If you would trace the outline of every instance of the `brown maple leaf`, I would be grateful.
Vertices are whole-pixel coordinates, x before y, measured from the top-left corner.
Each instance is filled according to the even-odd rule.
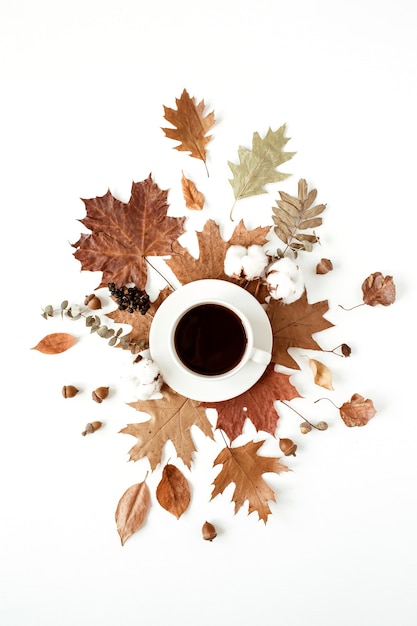
[[[224,259],[229,245],[240,245],[247,246],[255,244],[262,246],[267,241],[266,237],[271,227],[259,227],[248,231],[241,220],[236,227],[229,242],[222,240],[219,227],[213,220],[208,220],[202,232],[197,233],[199,248],[199,256],[196,260],[186,249],[176,241],[173,246],[173,256],[166,262],[182,284],[205,278],[225,280],[242,286],[256,297],[260,302],[264,302],[268,292],[265,286],[259,281],[243,281],[225,274],[224,269]]]
[[[205,105],[204,100],[197,104],[194,98],[184,89],[180,98],[176,100],[177,110],[164,106],[164,118],[176,128],[161,128],[167,137],[181,143],[174,148],[180,151],[190,152],[191,156],[199,159],[206,163],[206,146],[212,136],[206,136],[208,132],[215,122],[214,111],[204,116]]]
[[[131,313],[117,309],[105,315],[116,323],[130,325],[133,329],[124,338],[128,341],[117,344],[123,348],[130,349],[132,345],[141,345],[145,350],[149,345],[149,334],[154,315],[160,304],[172,293],[171,289],[167,287],[160,292],[157,299],[150,304],[150,307],[146,314],[143,315],[138,311]]]
[[[212,427],[206,416],[204,407],[197,401],[189,399],[177,393],[169,387],[165,385],[162,390],[163,398],[158,400],[148,400],[129,403],[129,405],[137,410],[149,413],[152,417],[146,422],[129,424],[119,432],[132,435],[138,439],[138,443],[129,451],[130,460],[136,461],[147,456],[152,470],[161,462],[163,447],[168,440],[172,441],[178,455],[189,468],[191,465],[192,453],[196,450],[191,435],[190,430],[193,425],[197,426],[205,435],[213,439]]]
[[[322,316],[328,311],[328,301],[323,301],[312,304],[308,302],[306,291],[297,301],[290,304],[284,304],[280,301],[271,299],[266,310],[273,330],[273,340],[272,361],[283,366],[300,370],[299,364],[288,354],[288,348],[295,347],[316,350],[321,350],[321,346],[312,338],[313,334],[334,326]]]
[[[86,217],[78,221],[90,230],[91,234],[81,234],[80,239],[72,246],[78,249],[73,255],[81,262],[82,270],[99,271],[103,273],[101,282],[98,287],[107,286],[109,282],[114,282],[118,287],[131,283],[142,288],[146,285],[147,271],[146,257],[169,255],[172,251],[172,244],[183,232],[184,218],[167,217],[167,191],[161,190],[150,175],[146,180],[132,184],[131,196],[127,204],[113,197],[109,190],[104,196],[85,200]]]
[[[372,400],[363,398],[360,394],[354,394],[349,401],[344,403],[339,409],[341,417],[344,422],[348,427],[363,426],[367,424],[369,420],[375,416],[376,412]]]
[[[366,278],[362,285],[363,299],[364,303],[368,305],[373,306],[380,304],[384,306],[387,306],[395,302],[396,296],[396,289],[392,276],[383,276],[381,272],[376,272]]]
[[[259,381],[243,394],[229,400],[218,402],[203,402],[204,406],[216,409],[218,414],[216,427],[224,431],[231,441],[241,434],[246,418],[250,419],[256,429],[264,431],[274,435],[279,417],[274,407],[274,400],[290,400],[300,396],[296,389],[289,381],[288,375],[274,371],[274,364],[270,364]]]
[[[264,441],[255,442],[251,441],[242,446],[233,448],[228,447],[223,449],[214,461],[214,465],[224,465],[215,479],[211,499],[224,491],[232,483],[236,484],[232,499],[235,503],[235,514],[248,499],[248,514],[257,511],[259,518],[266,523],[268,516],[271,512],[267,501],[275,501],[275,493],[264,480],[262,474],[271,472],[279,473],[290,469],[281,463],[278,458],[259,456],[256,451],[263,445]]]

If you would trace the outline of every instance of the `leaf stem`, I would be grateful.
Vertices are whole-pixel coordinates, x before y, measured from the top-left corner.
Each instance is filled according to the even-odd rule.
[[[347,308],[339,304],[338,306],[344,310],[346,311],[350,311],[354,309],[365,305],[365,303],[363,301],[362,303],[352,306],[354,307],[348,308]]]
[[[145,261],[147,262],[149,266],[163,278],[167,284],[174,292],[176,289],[167,279],[149,260],[147,256],[144,256]]]
[[[283,400],[280,400],[280,402],[284,404],[286,406],[294,411],[302,420],[306,422],[312,427],[318,430],[320,430],[316,425],[311,422],[307,419],[293,407],[287,402]]]

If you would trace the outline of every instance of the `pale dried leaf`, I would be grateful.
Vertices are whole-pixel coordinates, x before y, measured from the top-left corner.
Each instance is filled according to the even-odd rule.
[[[128,488],[120,499],[116,511],[115,516],[118,532],[123,546],[128,538],[140,529],[143,525],[150,506],[150,494],[149,489],[145,481],[144,481]]]
[[[205,201],[204,196],[197,188],[194,182],[187,178],[183,173],[181,182],[183,194],[185,202],[187,208],[191,210],[202,210],[204,206]]]
[[[320,362],[314,359],[309,359],[309,365],[313,373],[315,385],[316,384],[326,389],[333,390],[332,381],[332,375],[330,370],[327,366]]]

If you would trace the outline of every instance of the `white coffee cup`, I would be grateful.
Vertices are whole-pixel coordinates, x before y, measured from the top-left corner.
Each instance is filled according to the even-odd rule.
[[[213,279],[204,279],[189,283],[177,289],[162,302],[156,311],[150,330],[149,345],[151,357],[158,365],[165,382],[174,390],[188,398],[203,401],[220,401],[234,397],[249,389],[262,375],[271,360],[273,338],[269,320],[262,306],[253,295],[241,287],[228,281]],[[233,357],[229,359],[230,351],[234,345],[224,330],[223,325],[235,332],[238,327],[244,338]],[[187,316],[193,316],[197,310],[201,311],[201,307],[205,308],[205,316],[194,318],[192,328],[188,325]],[[195,346],[203,349],[202,361],[196,362],[192,353]],[[180,330],[188,339],[188,353],[178,339]],[[217,327],[207,329],[213,316],[220,321],[218,334]],[[210,355],[210,341],[217,343],[216,350]],[[212,356],[214,365],[209,367],[204,363]],[[226,318],[217,315],[219,309],[226,314]],[[226,362],[224,370],[218,365]],[[204,339],[207,334],[208,341]]]

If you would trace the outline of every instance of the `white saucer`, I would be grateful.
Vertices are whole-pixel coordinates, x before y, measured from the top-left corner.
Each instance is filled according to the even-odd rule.
[[[256,383],[264,372],[267,366],[250,360],[235,374],[221,380],[197,375],[178,368],[170,349],[173,320],[183,311],[192,306],[211,298],[222,300],[239,309],[247,318],[253,329],[255,347],[271,353],[273,338],[272,331],[268,316],[261,305],[252,294],[235,284],[227,281],[212,279],[205,279],[186,284],[175,291],[163,301],[157,310],[150,328],[149,344],[151,357],[157,364],[166,383],[173,389],[185,397],[200,401],[214,402],[227,400],[242,394]]]

